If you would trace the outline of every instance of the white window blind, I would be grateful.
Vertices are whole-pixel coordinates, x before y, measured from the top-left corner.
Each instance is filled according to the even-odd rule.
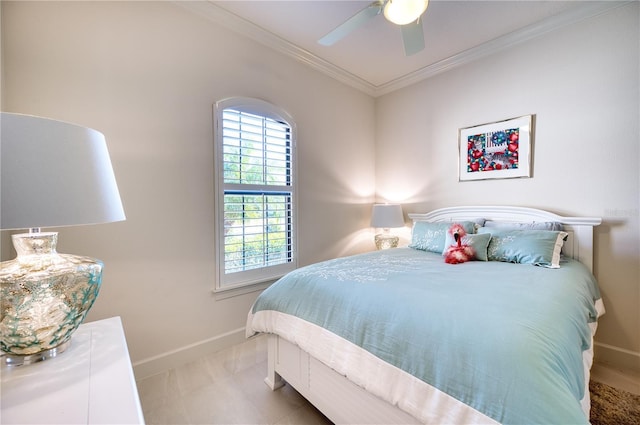
[[[254,192],[233,192],[225,192],[225,273],[230,273],[285,263],[291,260],[291,200],[291,193],[280,194],[268,192],[264,193]]]
[[[289,126],[285,123],[276,121],[272,119],[230,109],[226,109],[223,114],[224,184],[245,184],[291,186],[291,132]]]
[[[295,203],[293,163],[293,127],[277,114],[270,114],[269,105],[262,104],[258,114],[253,109],[231,104],[218,111],[218,156],[217,163],[220,168],[218,187],[220,230],[218,241],[220,275],[217,289],[232,288],[255,283],[278,277],[295,267]]]

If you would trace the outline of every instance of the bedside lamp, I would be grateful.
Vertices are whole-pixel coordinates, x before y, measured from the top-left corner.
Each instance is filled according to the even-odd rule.
[[[100,288],[103,264],[97,259],[56,253],[57,232],[40,232],[40,227],[52,227],[104,223],[124,220],[125,216],[111,164],[104,136],[97,131],[68,123],[28,115],[0,113],[0,229],[29,229],[29,233],[11,235],[17,254],[17,259],[0,263],[0,349],[3,353],[2,362],[9,365],[27,364],[53,357],[62,352],[68,346],[72,334],[82,322],[97,296]]]
[[[374,204],[373,206],[371,222],[371,227],[379,228],[383,228],[383,233],[375,235],[375,243],[378,250],[383,249],[394,248],[398,246],[399,237],[389,233],[389,228],[404,227],[404,219],[401,205],[397,204]]]

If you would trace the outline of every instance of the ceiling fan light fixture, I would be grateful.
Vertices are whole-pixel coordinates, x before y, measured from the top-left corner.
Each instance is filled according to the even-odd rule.
[[[384,8],[384,15],[386,19],[395,24],[400,25],[406,25],[417,20],[425,11],[428,5],[428,0],[388,0]]]

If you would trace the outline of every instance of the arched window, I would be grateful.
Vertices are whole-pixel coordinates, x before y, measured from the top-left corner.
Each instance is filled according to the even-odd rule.
[[[290,116],[283,110],[265,101],[248,98],[229,98],[216,103],[214,112],[215,144],[215,168],[216,204],[215,211],[218,276],[216,283],[217,292],[261,283],[269,283],[296,268],[296,219],[295,126]]]

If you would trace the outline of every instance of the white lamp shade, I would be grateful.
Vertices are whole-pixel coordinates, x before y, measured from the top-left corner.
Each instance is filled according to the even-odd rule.
[[[95,130],[68,123],[28,115],[0,113],[0,146],[0,229],[20,229],[63,226],[104,223],[124,220],[125,216],[107,148],[104,135]]]
[[[425,11],[428,6],[428,0],[389,0],[384,7],[384,15],[386,19],[398,25],[406,25],[417,20]]]
[[[401,205],[397,204],[375,204],[373,207],[371,221],[371,227],[380,228],[385,228],[404,227],[404,218]]]

